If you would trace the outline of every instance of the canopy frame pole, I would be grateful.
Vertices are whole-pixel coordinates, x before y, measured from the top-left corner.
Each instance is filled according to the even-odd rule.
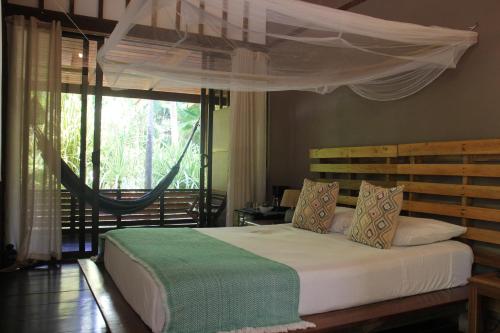
[[[80,189],[84,194],[86,182],[86,153],[87,131],[87,117],[88,83],[89,45],[89,41],[85,39],[82,39],[83,44],[82,57],[82,71],[81,94],[81,108],[80,141],[80,163],[79,167],[80,185]],[[81,196],[78,201],[79,208],[78,212],[79,230],[78,236],[79,242],[79,254],[81,255],[85,253],[85,239],[86,205],[84,196]]]
[[[200,227],[206,227],[205,200],[205,171],[207,155],[206,154],[206,125],[207,121],[206,116],[207,98],[206,94],[207,92],[205,88],[202,88],[200,95],[200,109],[201,113],[200,132],[200,160],[199,199],[199,221]]]
[[[214,89],[209,89],[208,100],[208,104],[207,141],[207,200],[207,227],[213,227],[212,214],[212,178],[213,148],[213,115],[215,107],[215,93]]]
[[[93,140],[94,144],[92,156],[93,174],[92,190],[96,193],[99,193],[100,189],[100,162],[101,140],[101,127],[102,105],[103,72],[99,64],[97,62],[96,67],[95,104],[94,121],[94,127]],[[98,251],[98,243],[99,225],[100,213],[98,196],[95,194],[92,204],[92,234],[91,238],[92,242],[92,254],[96,255]],[[99,49],[104,43],[104,38],[99,38],[97,42],[97,48]]]

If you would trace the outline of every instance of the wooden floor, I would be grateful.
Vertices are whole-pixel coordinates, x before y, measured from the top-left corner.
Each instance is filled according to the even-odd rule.
[[[64,332],[107,332],[106,325],[86,281],[77,264],[67,264],[57,267],[41,267],[34,269],[24,270],[13,273],[0,273],[0,332],[4,333],[39,332],[55,333]],[[440,320],[396,330],[385,331],[388,333],[446,333],[454,333],[458,331],[454,326]]]
[[[62,332],[106,332],[106,325],[97,305],[79,268],[77,263],[48,268],[47,266],[10,273],[0,273],[0,332],[4,333],[39,332],[57,333]]]

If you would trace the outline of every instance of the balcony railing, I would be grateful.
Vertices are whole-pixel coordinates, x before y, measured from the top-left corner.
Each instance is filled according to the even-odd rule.
[[[144,210],[135,213],[118,216],[106,213],[101,211],[99,215],[99,228],[103,229],[118,228],[128,226],[191,226],[196,224],[186,212],[199,194],[199,189],[187,190],[173,189],[165,191],[163,197],[161,197]],[[79,206],[78,199],[64,189],[61,194],[62,216],[62,225],[63,231],[70,232],[81,227],[79,215]],[[102,190],[99,192],[112,198],[131,199],[139,198],[149,190],[139,189],[127,189],[123,190],[112,189],[108,190]],[[91,228],[92,222],[92,207],[86,204],[85,213],[85,229]]]

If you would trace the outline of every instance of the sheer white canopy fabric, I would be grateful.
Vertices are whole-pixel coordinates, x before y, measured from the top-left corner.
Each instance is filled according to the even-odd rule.
[[[152,89],[175,87],[198,88],[202,87],[238,91],[310,90],[327,94],[340,86],[348,86],[359,95],[376,100],[391,100],[405,97],[422,89],[448,68],[454,68],[465,51],[477,41],[477,33],[438,27],[428,27],[379,19],[295,0],[133,0],[122,17],[108,40],[98,53],[98,60],[107,79],[113,87],[120,88],[124,82],[133,79],[144,81],[146,87]],[[233,55],[240,49],[263,53],[267,58],[267,71],[263,73],[245,73],[234,70]]]
[[[247,202],[264,203],[266,196],[266,165],[267,95],[263,92],[231,92],[231,113],[229,151],[229,168],[226,213],[226,226],[233,226],[234,218],[233,214],[235,209],[245,207]],[[265,73],[267,69],[267,60],[265,54],[240,49],[235,52],[233,59],[234,70],[238,72]]]

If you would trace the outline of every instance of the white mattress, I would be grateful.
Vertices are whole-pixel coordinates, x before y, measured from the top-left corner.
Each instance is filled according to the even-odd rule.
[[[286,264],[296,270],[300,279],[299,314],[304,315],[324,312],[464,285],[470,276],[473,257],[470,247],[457,241],[447,241],[427,245],[406,247],[394,247],[388,250],[380,250],[350,241],[342,234],[334,233],[323,235],[294,228],[289,224],[231,228],[199,229],[201,232],[264,257]],[[109,241],[106,241],[104,259],[106,268],[127,301],[149,327],[155,332],[161,332],[167,320],[161,299],[160,288],[146,270]]]

